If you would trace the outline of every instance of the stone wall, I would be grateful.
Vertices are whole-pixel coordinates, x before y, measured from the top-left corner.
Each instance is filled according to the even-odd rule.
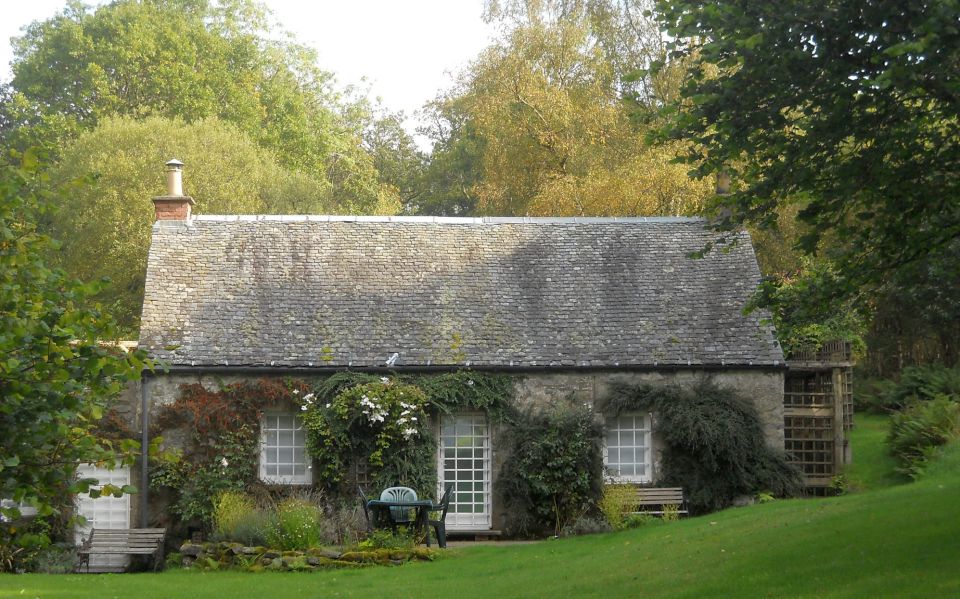
[[[768,445],[783,449],[783,371],[754,369],[704,371],[690,369],[641,372],[637,371],[595,371],[535,372],[516,375],[516,398],[520,408],[544,408],[565,403],[595,405],[602,401],[613,383],[665,385],[674,384],[685,386],[693,385],[706,378],[723,387],[733,388],[753,402],[763,423]],[[227,384],[264,377],[257,375],[222,375],[196,372],[169,374],[149,378],[144,381],[150,406],[150,420],[154,420],[160,407],[172,403],[180,394],[180,385],[198,383],[213,391]],[[493,530],[503,529],[507,524],[508,515],[503,507],[503,500],[498,491],[497,476],[507,456],[503,441],[503,431],[495,427],[491,432],[492,442]],[[126,406],[125,411],[136,424],[133,429],[139,429],[139,391],[125,395]],[[656,479],[662,442],[656,430],[656,414],[653,418],[654,481]],[[177,431],[169,431],[164,433],[167,448],[181,446],[186,439]],[[158,520],[158,510],[163,510],[161,498],[155,498],[151,503],[152,520]],[[138,466],[133,469],[133,480],[139,484]],[[135,498],[131,505],[140,504]]]

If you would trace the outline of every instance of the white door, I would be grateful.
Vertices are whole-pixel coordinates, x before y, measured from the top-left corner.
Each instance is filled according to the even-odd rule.
[[[449,483],[455,485],[446,520],[447,528],[455,530],[487,530],[491,528],[491,452],[490,431],[486,416],[481,414],[443,415],[441,421],[438,476],[441,492]]]
[[[92,528],[121,529],[130,528],[130,497],[127,493],[118,499],[110,495],[92,499],[86,493],[77,497],[78,514],[86,517],[86,524],[77,527],[74,541],[78,544],[88,537]],[[78,468],[78,478],[96,478],[100,484],[93,488],[98,488],[105,484],[120,486],[130,484],[130,468],[119,468],[112,470],[85,464]],[[125,568],[129,561],[129,556],[90,556],[90,570]]]

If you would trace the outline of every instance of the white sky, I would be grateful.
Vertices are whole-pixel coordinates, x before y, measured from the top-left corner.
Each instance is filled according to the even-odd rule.
[[[410,116],[452,83],[452,75],[461,69],[489,43],[494,30],[481,21],[483,0],[266,0],[265,4],[273,11],[275,19],[302,43],[318,50],[320,68],[336,73],[340,85],[354,84],[371,89],[371,96],[378,96],[391,111],[401,110]],[[20,34],[20,29],[33,21],[51,17],[64,8],[65,0],[0,0],[0,79],[9,82],[12,53],[9,38]],[[408,117],[407,128],[413,133],[417,123]],[[104,0],[91,3],[102,4]]]

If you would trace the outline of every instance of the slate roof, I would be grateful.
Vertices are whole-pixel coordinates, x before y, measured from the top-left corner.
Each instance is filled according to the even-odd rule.
[[[395,367],[466,365],[473,367],[603,367],[712,365],[782,366],[784,357],[762,312],[743,316],[742,309],[761,277],[746,232],[730,251],[711,251],[701,260],[687,257],[716,238],[699,219],[677,218],[584,219],[273,216],[197,216],[188,224],[162,220],[154,225],[147,271],[140,344],[152,355],[174,366],[381,367],[396,352]]]

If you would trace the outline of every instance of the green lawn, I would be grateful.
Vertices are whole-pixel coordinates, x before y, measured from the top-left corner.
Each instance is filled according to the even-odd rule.
[[[859,492],[887,487],[908,482],[909,478],[895,472],[896,462],[888,452],[885,441],[889,428],[890,417],[877,415],[856,414],[855,419],[855,426],[851,434],[851,445],[853,449],[853,462],[844,470],[852,492]]]
[[[0,598],[79,598],[256,597],[285,598],[354,597],[593,597],[923,597],[960,596],[960,447],[953,447],[923,481],[899,485],[867,485],[871,490],[836,498],[780,501],[632,531],[516,546],[487,546],[451,551],[450,557],[434,562],[362,571],[276,574],[172,572],[157,574],[62,576],[26,575],[0,577]],[[888,480],[880,467],[862,472],[863,481]],[[871,435],[872,427],[862,420],[859,435]]]

